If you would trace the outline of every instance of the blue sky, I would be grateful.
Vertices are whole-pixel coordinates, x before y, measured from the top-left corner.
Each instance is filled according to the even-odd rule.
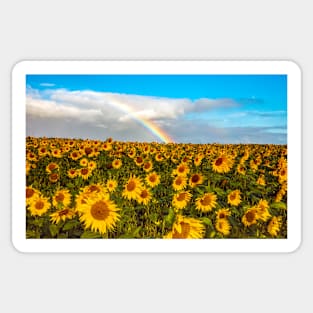
[[[208,143],[212,142],[231,143],[267,143],[286,144],[287,138],[287,77],[283,75],[27,75],[27,135],[36,136],[70,137],[104,139],[110,136],[118,140],[161,141],[138,123],[138,119],[150,120],[177,142]],[[122,103],[131,110],[132,114],[111,103]]]

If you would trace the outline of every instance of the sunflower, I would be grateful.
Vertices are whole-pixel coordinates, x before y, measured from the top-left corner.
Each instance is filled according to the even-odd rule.
[[[197,174],[193,174],[190,178],[189,181],[189,185],[193,188],[203,183],[203,176],[201,174],[195,173]]]
[[[123,197],[129,199],[129,200],[133,199],[137,200],[143,188],[141,180],[135,176],[131,176],[128,180],[124,187],[122,194]]]
[[[62,219],[63,223],[66,219],[72,219],[76,214],[75,210],[68,208],[64,208],[66,209],[61,209],[57,211],[50,214],[50,221],[53,223],[58,224]]]
[[[244,166],[242,164],[238,164],[237,167],[237,173],[242,174],[240,175],[245,175],[246,171]]]
[[[26,175],[28,175],[31,168],[32,168],[31,163],[30,164],[27,160],[26,162]]]
[[[143,188],[137,199],[138,202],[143,204],[146,205],[148,204],[152,197],[151,195],[151,191],[147,188]]]
[[[59,174],[57,173],[51,173],[49,176],[49,181],[53,183],[57,182],[59,179]]]
[[[173,197],[172,203],[174,207],[178,209],[182,209],[186,207],[192,196],[192,194],[188,191],[183,191],[176,194]]]
[[[28,209],[33,216],[36,215],[40,216],[47,212],[50,209],[51,205],[48,199],[49,198],[44,197],[40,195],[41,196],[35,197],[37,198],[33,200],[28,207]]]
[[[181,165],[180,163],[174,171],[173,170],[173,175],[176,175],[187,176],[187,175],[189,172],[190,171],[188,165],[185,163],[181,163]]]
[[[201,156],[199,153],[194,159],[194,164],[196,167],[200,166],[204,157],[201,153]]]
[[[78,174],[77,170],[76,169],[72,169],[72,168],[68,170],[67,173],[69,178],[75,178]]]
[[[157,155],[156,153],[155,160],[158,162],[164,161],[162,160],[164,159],[162,154],[161,153],[158,153]]]
[[[116,180],[112,179],[108,179],[107,184],[106,182],[106,186],[109,192],[111,192],[115,191],[116,188],[118,184]]]
[[[92,172],[95,168],[96,170],[97,165],[98,164],[94,161],[93,160],[89,161],[88,166],[88,167]]]
[[[33,161],[34,162],[38,161],[36,155],[34,153],[30,152],[28,152],[27,155],[27,160],[29,161]]]
[[[55,171],[59,169],[59,167],[57,163],[53,162],[49,163],[46,167],[46,172],[50,174]]]
[[[241,202],[241,197],[240,192],[241,194],[240,190],[235,190],[231,192],[230,192],[227,197],[228,199],[228,204],[235,206],[238,206]]]
[[[242,217],[242,222],[246,227],[257,223],[258,216],[258,212],[256,207],[251,207],[253,208],[248,209]]]
[[[151,187],[153,187],[157,186],[160,182],[160,176],[155,172],[151,172],[153,173],[149,173],[146,177],[145,180],[147,184]]]
[[[110,142],[106,142],[102,144],[102,147],[101,147],[103,151],[108,151],[112,150],[112,144]]]
[[[187,178],[188,177],[179,175],[174,178],[173,183],[172,185],[174,190],[177,191],[183,190],[186,187],[187,183]]]
[[[84,167],[88,166],[88,159],[86,158],[82,158],[79,163],[80,165],[80,166]]]
[[[27,186],[26,189],[26,205],[29,205],[36,199],[40,196],[40,191],[36,189],[31,186]]]
[[[205,193],[203,196],[196,199],[196,209],[203,212],[207,212],[212,210],[216,206],[217,202],[216,203],[217,197],[214,193]]]
[[[262,186],[265,186],[266,184],[264,174],[261,174],[258,178],[256,182],[258,184]]]
[[[139,166],[143,165],[144,161],[144,160],[141,156],[137,156],[134,160],[135,160],[136,165]]]
[[[232,167],[233,163],[232,159],[225,154],[222,154],[214,160],[212,162],[212,166],[213,170],[219,173],[226,173],[230,171]]]
[[[275,237],[277,236],[281,226],[282,222],[282,218],[281,216],[275,217],[277,216],[273,216],[267,227],[267,230],[270,235]]]
[[[64,207],[68,207],[71,202],[71,195],[69,191],[70,190],[64,189],[60,189],[62,190],[58,190],[54,195],[52,199],[52,203],[54,207],[57,207],[61,205]]]
[[[147,161],[143,164],[143,168],[145,172],[150,172],[152,170],[153,166],[153,165],[152,161],[149,160]]]
[[[269,205],[267,201],[268,200],[260,200],[257,206],[256,207],[257,209],[258,219],[261,219],[263,221],[267,221],[271,216],[268,210],[269,209]]]
[[[122,161],[119,159],[115,159],[114,161],[113,159],[112,166],[114,169],[119,169],[122,165]]]
[[[40,157],[44,157],[49,155],[49,149],[48,151],[47,147],[43,146],[40,146],[38,149],[38,154]]]
[[[91,173],[91,170],[89,168],[85,167],[86,168],[82,168],[78,170],[78,175],[81,177],[85,180],[86,180],[90,177]]]
[[[121,216],[116,212],[120,210],[116,206],[113,201],[109,200],[100,193],[98,196],[92,198],[88,198],[85,203],[81,205],[80,212],[81,210],[80,222],[84,224],[85,229],[89,229],[89,228],[93,231],[97,231],[101,234],[105,234],[109,231],[113,230]]]
[[[54,157],[58,158],[62,158],[62,153],[60,149],[54,149],[53,151],[52,149],[51,155]]]
[[[217,219],[215,223],[215,227],[217,231],[221,233],[225,236],[226,236],[230,234],[231,226],[229,222],[226,218],[220,218],[222,219]]]
[[[178,215],[175,222],[172,227],[172,229],[168,234],[164,236],[164,238],[171,239],[198,239],[203,238],[205,231],[205,227],[202,222],[194,218],[185,217],[181,215]]]
[[[226,208],[223,208],[216,211],[216,218],[219,219],[224,219],[231,215],[231,214],[230,210]]]
[[[81,152],[78,150],[74,150],[76,151],[72,151],[70,154],[70,158],[73,160],[78,160],[81,156]]]

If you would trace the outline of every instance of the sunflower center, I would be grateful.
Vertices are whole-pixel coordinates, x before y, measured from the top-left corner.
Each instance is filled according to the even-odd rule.
[[[99,192],[100,191],[99,187],[95,185],[91,185],[89,188],[90,193],[91,192],[95,192],[93,191]]]
[[[55,164],[49,164],[48,168],[50,169],[48,170],[53,170],[57,167],[56,166]]]
[[[176,185],[181,185],[183,181],[181,177],[178,177],[176,180]]]
[[[150,163],[145,163],[144,166],[145,169],[149,169],[150,167]]]
[[[230,200],[235,200],[236,199],[236,195],[235,194],[231,194],[230,196]]]
[[[212,200],[210,195],[206,195],[205,197],[200,200],[201,204],[205,206],[210,205],[212,201]]]
[[[34,191],[33,189],[27,188],[26,191],[26,198],[29,198],[33,196],[35,192]]]
[[[247,213],[246,216],[247,221],[250,223],[255,219],[255,212],[253,211],[251,211]]]
[[[36,210],[42,210],[44,207],[44,202],[42,201],[37,201],[35,205]]]
[[[220,213],[219,216],[220,219],[222,219],[226,217],[224,213]]]
[[[93,150],[89,147],[86,147],[88,148],[85,148],[85,152],[88,156],[92,151]]]
[[[176,230],[174,231],[173,238],[181,239],[182,238],[187,238],[190,232],[191,227],[190,226],[188,223],[181,222],[180,224],[181,228],[181,233],[177,232]]]
[[[178,201],[184,201],[186,198],[186,193],[180,193],[177,198]]]
[[[88,169],[87,168],[83,168],[81,171],[81,174],[86,175],[88,173]]]
[[[136,183],[134,181],[130,181],[127,185],[127,190],[130,192],[134,190],[135,190],[136,186]]]
[[[56,201],[59,202],[63,202],[63,201],[65,197],[63,193],[61,193],[57,194],[57,196],[55,198]]]
[[[180,166],[178,169],[178,172],[183,173],[185,169],[185,167],[184,166]]]
[[[65,209],[60,211],[59,210],[58,214],[60,217],[68,214],[69,213],[69,209]]]
[[[223,163],[223,159],[222,158],[218,158],[215,162],[216,167],[217,166],[219,166]]]
[[[110,211],[108,205],[105,201],[100,201],[102,200],[98,201],[92,205],[91,210],[90,212],[93,218],[97,220],[105,220],[109,215]]]
[[[196,175],[193,175],[191,180],[193,184],[194,183],[198,183],[200,179],[200,176],[198,174],[194,174]]]
[[[138,163],[142,163],[143,161],[142,157],[137,157],[137,161]]]
[[[148,197],[148,193],[147,190],[143,190],[141,193],[141,198],[147,198]]]
[[[56,173],[54,173],[50,175],[50,179],[53,180],[57,180],[58,178],[58,174]]]
[[[149,178],[149,181],[153,183],[156,181],[156,176],[155,175],[151,175]]]

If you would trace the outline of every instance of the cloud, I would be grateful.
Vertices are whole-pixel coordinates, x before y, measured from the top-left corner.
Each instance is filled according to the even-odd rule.
[[[53,83],[41,83],[40,86],[43,87],[53,87],[56,85]]]

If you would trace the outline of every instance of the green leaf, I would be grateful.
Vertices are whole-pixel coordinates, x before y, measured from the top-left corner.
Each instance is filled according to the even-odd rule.
[[[200,219],[202,220],[202,222],[206,225],[213,228],[213,225],[211,219],[207,218],[208,217],[204,217]]]
[[[54,237],[58,234],[59,230],[58,226],[54,224],[50,224],[52,225],[49,225],[49,230],[52,237]]]
[[[287,206],[286,203],[282,202],[275,202],[271,204],[270,207],[274,209],[278,209],[287,210]]]
[[[76,226],[80,225],[80,222],[76,220],[69,220],[69,221],[65,223],[62,229],[64,231],[70,230],[76,227]]]
[[[103,237],[99,234],[101,233],[98,233],[90,231],[85,231],[81,236],[80,238],[87,239],[94,239],[101,238]]]

